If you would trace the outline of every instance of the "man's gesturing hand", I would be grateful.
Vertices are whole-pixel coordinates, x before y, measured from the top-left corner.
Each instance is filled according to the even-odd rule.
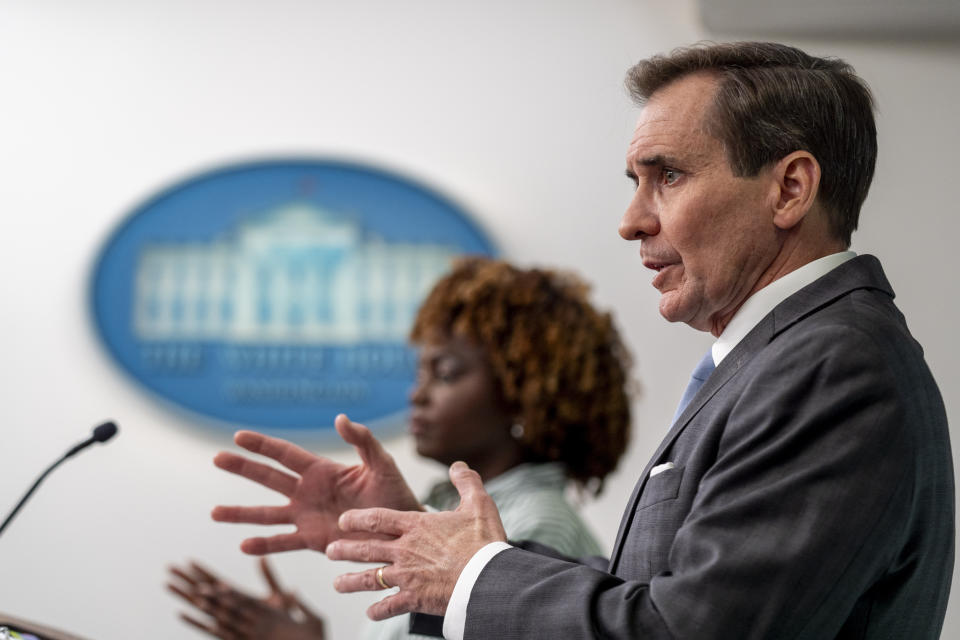
[[[368,608],[367,613],[372,620],[380,620],[412,611],[443,615],[461,571],[474,554],[488,543],[507,540],[496,506],[483,488],[480,476],[461,461],[450,466],[450,478],[460,494],[461,502],[455,511],[432,513],[399,512],[386,509],[347,510],[339,519],[341,530],[352,534],[327,546],[327,554],[331,559],[384,563],[382,578],[389,585],[399,587],[399,592],[389,596]],[[342,575],[336,579],[334,586],[340,592],[369,591],[383,589],[377,579],[377,567],[366,571]],[[372,539],[371,533],[396,537],[392,539]],[[357,539],[360,532],[366,534],[366,539]]]
[[[387,507],[399,510],[418,510],[422,508],[389,455],[365,426],[350,421],[344,414],[335,419],[335,427],[343,440],[354,446],[361,459],[361,464],[347,466],[313,454],[287,441],[248,431],[238,431],[234,439],[239,446],[277,461],[298,475],[294,475],[230,452],[220,452],[214,459],[214,464],[222,469],[244,477],[276,491],[290,499],[286,506],[217,506],[211,514],[216,521],[262,524],[294,524],[298,529],[293,533],[245,539],[241,546],[241,551],[256,555],[307,548],[322,551],[342,534],[337,525],[339,515],[350,508]]]

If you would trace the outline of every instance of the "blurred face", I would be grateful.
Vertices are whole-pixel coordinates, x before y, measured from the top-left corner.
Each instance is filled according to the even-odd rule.
[[[462,459],[483,475],[485,469],[501,469],[515,452],[516,444],[508,434],[512,419],[501,406],[491,370],[481,349],[463,338],[442,336],[429,339],[420,348],[416,385],[410,396],[412,406],[410,431],[415,440],[418,454],[448,465]]]
[[[747,297],[762,286],[761,279],[777,254],[780,241],[771,211],[773,193],[768,169],[751,178],[736,177],[729,166],[722,143],[704,130],[703,123],[716,91],[715,79],[707,75],[695,74],[680,78],[655,92],[642,111],[627,154],[627,174],[636,184],[635,192],[618,230],[624,239],[641,241],[640,251],[644,266],[656,272],[651,283],[661,294],[659,309],[665,319],[719,335]]]

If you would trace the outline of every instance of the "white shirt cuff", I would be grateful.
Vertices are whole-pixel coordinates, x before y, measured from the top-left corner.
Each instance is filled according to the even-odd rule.
[[[455,586],[445,612],[443,626],[443,636],[448,640],[463,640],[465,628],[467,608],[473,587],[481,572],[493,557],[511,546],[505,542],[492,542],[483,547],[474,554],[462,571]]]

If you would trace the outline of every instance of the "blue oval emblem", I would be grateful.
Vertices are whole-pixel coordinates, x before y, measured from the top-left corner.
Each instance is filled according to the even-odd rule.
[[[109,239],[94,268],[91,303],[95,324],[110,354],[142,385],[182,407],[222,421],[270,430],[331,428],[335,414],[345,412],[358,421],[372,422],[405,410],[416,357],[405,339],[420,302],[457,254],[495,254],[493,244],[457,205],[420,185],[384,171],[344,162],[306,159],[256,162],[210,171],[169,188],[133,211]]]

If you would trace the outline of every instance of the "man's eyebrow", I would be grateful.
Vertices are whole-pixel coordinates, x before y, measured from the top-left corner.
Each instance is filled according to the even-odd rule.
[[[643,158],[637,159],[636,163],[641,166],[660,166],[677,164],[676,159],[660,154]]]

